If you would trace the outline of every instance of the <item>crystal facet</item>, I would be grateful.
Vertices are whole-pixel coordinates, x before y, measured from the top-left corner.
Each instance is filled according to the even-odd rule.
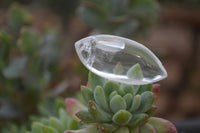
[[[96,35],[94,36],[90,36],[82,39],[76,42],[75,45],[76,51],[79,57],[82,62],[88,69],[96,74],[109,80],[126,84],[131,84],[136,85],[147,84],[155,82],[167,77],[167,73],[158,58],[147,48],[141,44],[132,40],[126,38],[110,35]]]

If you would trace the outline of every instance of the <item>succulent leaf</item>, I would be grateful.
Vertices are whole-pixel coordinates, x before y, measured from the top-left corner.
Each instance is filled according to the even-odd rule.
[[[139,107],[141,103],[141,96],[140,95],[136,95],[133,99],[132,104],[129,110],[131,112],[132,112],[136,111]]]
[[[109,102],[112,98],[113,97],[115,96],[118,95],[117,91],[113,91],[110,95],[109,98]]]
[[[140,125],[141,124],[146,123],[144,122],[148,119],[148,115],[144,113],[139,113],[141,114],[137,114],[133,115],[128,125],[131,126],[136,127]]]
[[[134,95],[134,89],[132,85],[125,85],[125,87],[123,89],[125,93],[132,93],[130,94]]]
[[[72,98],[68,98],[65,100],[65,104],[67,112],[74,120],[79,121],[79,120],[75,114],[79,111],[82,110],[86,109],[86,107],[78,101]]]
[[[136,111],[141,112],[145,112],[152,108],[152,105],[154,101],[154,97],[152,92],[148,91],[144,92],[141,94],[141,103],[138,110]]]
[[[94,96],[92,90],[89,88],[85,86],[81,86],[81,92],[83,97],[87,104],[89,101],[90,100],[94,100]]]
[[[109,108],[108,104],[104,91],[102,87],[98,86],[97,86],[94,91],[94,98],[97,104],[101,107],[103,108],[101,109],[103,109],[108,112],[109,112]]]
[[[89,79],[88,77],[89,87],[90,85],[91,89],[95,89],[97,85],[98,86],[99,86],[103,87],[105,83],[105,79],[95,74],[90,71],[89,74]]]
[[[113,122],[117,124],[122,126],[123,125],[129,124],[128,123],[130,120],[132,116],[131,113],[125,110],[120,110],[114,114],[112,120]]]
[[[130,107],[132,104],[133,95],[130,93],[128,93],[124,96],[123,97],[126,102],[127,106],[127,111],[129,106]]]
[[[138,63],[134,65],[127,71],[127,76],[130,78],[134,79],[139,80],[143,78],[143,75],[142,70],[139,64]]]
[[[62,132],[63,130],[63,126],[61,122],[57,119],[53,117],[52,116],[49,120],[50,122],[50,126],[56,129],[58,129],[59,132]]]
[[[155,129],[157,133],[177,133],[177,130],[175,126],[169,121],[161,118],[152,117],[148,119],[148,123],[152,125]]]
[[[44,125],[38,122],[37,122],[33,123],[33,124],[31,128],[33,133],[43,133],[42,130],[42,128]]]
[[[76,116],[82,121],[80,122],[89,123],[95,123],[96,121],[90,114],[87,110],[82,110],[78,112],[77,111]]]
[[[117,91],[117,93],[120,88],[119,84],[109,81],[105,84],[104,89],[104,91],[107,99],[109,99],[110,94],[115,91]]]
[[[44,126],[43,128],[42,126],[43,133],[60,133],[58,131],[53,128],[49,126]]]
[[[152,91],[152,84],[145,84],[147,85],[142,85],[138,86],[137,94],[141,94],[146,91]]]
[[[118,74],[122,74],[124,71],[123,67],[119,61],[113,70],[113,73]]]
[[[89,105],[88,109],[90,113],[95,120],[99,122],[109,122],[111,120],[112,116],[106,112],[104,111],[99,107],[98,108],[98,104],[97,106],[93,101],[89,101]]]
[[[117,125],[112,123],[113,124],[108,123],[104,123],[99,125],[98,126],[98,127],[102,132],[111,133],[116,130],[118,126]]]
[[[126,101],[119,95],[115,95],[110,101],[110,107],[113,113],[115,113],[122,109],[126,110],[125,109],[127,108]]]
[[[157,133],[152,125],[151,125],[147,123],[146,124],[140,127],[139,129],[139,133]],[[160,133],[159,131],[158,133]]]

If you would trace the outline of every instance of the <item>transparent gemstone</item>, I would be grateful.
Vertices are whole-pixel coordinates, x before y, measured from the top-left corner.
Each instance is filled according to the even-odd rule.
[[[82,62],[88,69],[96,74],[109,80],[122,83],[127,84],[139,85],[152,83],[160,80],[167,77],[167,73],[158,58],[147,48],[141,44],[132,40],[126,38],[110,35],[96,35],[94,36],[90,36],[82,39],[76,42],[75,45],[76,51],[79,57]]]

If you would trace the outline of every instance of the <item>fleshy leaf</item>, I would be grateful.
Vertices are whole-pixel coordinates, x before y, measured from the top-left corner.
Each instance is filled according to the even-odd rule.
[[[151,125],[147,123],[146,124],[140,127],[139,132],[142,133],[157,133],[152,125]],[[159,131],[158,133],[160,133]]]
[[[109,122],[112,117],[111,115],[104,111],[99,107],[92,101],[89,101],[89,105],[88,109],[90,113],[93,117],[93,119],[94,119],[99,122]]]
[[[133,115],[129,123],[129,126],[131,126],[135,127],[142,124],[147,120],[148,116],[148,115],[144,113],[139,113],[141,114],[137,114]]]
[[[130,93],[128,93],[123,97],[126,102],[127,106],[127,108],[131,106],[132,104],[133,95]]]
[[[143,79],[143,75],[142,70],[139,64],[138,63],[136,64],[130,68],[127,72],[127,74],[128,78],[138,80],[142,80]]]
[[[152,106],[154,102],[154,97],[152,92],[148,91],[144,92],[141,94],[141,103],[138,110],[136,111],[141,112],[145,112],[149,110]]]
[[[104,91],[107,99],[109,99],[110,94],[115,91],[118,91],[120,88],[119,84],[109,81],[107,82],[106,83],[104,87]]]
[[[113,97],[110,101],[110,107],[113,113],[115,113],[122,109],[126,110],[125,109],[127,108],[126,101],[119,95],[117,95]]]
[[[104,110],[109,112],[109,108],[107,100],[104,92],[103,88],[102,88],[99,86],[97,86],[94,91],[94,98],[97,104],[104,109]]]
[[[81,92],[83,97],[87,104],[89,101],[90,100],[94,100],[94,98],[93,93],[91,89],[85,86],[81,86]]]
[[[76,116],[75,114],[79,111],[82,110],[86,109],[86,107],[78,101],[72,98],[67,98],[65,101],[65,105],[67,112],[74,120],[79,121],[79,120]]]
[[[116,124],[112,124],[104,123],[99,125],[98,126],[98,127],[102,132],[106,132],[111,133],[115,130],[116,130],[118,126]]]
[[[131,107],[130,107],[129,111],[132,112],[136,111],[139,107],[141,103],[141,96],[140,95],[136,95],[133,100],[132,103]]]
[[[161,118],[152,117],[148,119],[148,123],[152,125],[156,131],[158,133],[177,133],[177,130],[175,126],[169,121]]]
[[[89,74],[88,78],[89,76],[88,80],[90,88],[95,89],[97,85],[98,86],[99,86],[103,87],[105,83],[105,79],[97,75],[90,71]]]
[[[58,131],[53,128],[49,126],[44,126],[43,128],[42,126],[43,133],[60,133]]]
[[[132,116],[131,113],[125,110],[120,110],[114,114],[112,120],[114,122],[119,125],[126,125],[130,120]]]
[[[87,110],[82,110],[78,112],[77,111],[76,116],[82,121],[80,122],[87,123],[95,123],[96,121],[95,120],[90,114]]]
[[[118,62],[113,71],[113,73],[118,74],[122,74],[124,71],[123,67],[120,62]]]
[[[42,128],[44,125],[40,123],[36,122],[34,124],[33,122],[32,128],[31,128],[33,133],[42,133]]]

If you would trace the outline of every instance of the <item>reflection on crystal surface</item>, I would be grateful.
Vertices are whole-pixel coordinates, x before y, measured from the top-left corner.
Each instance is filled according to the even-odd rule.
[[[98,35],[94,36],[90,36],[80,40],[75,43],[76,51],[79,57],[82,62],[88,69],[96,74],[105,78],[113,81],[127,84],[131,84],[138,85],[152,83],[160,80],[167,77],[167,73],[159,60],[151,51],[141,44],[136,42],[132,40],[121,37],[110,35]]]

